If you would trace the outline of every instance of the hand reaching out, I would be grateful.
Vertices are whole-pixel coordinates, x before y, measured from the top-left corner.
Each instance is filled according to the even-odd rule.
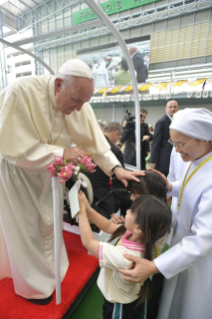
[[[150,168],[148,170],[152,171],[160,175],[165,183],[166,185],[166,186],[167,189],[170,193],[172,189],[172,185],[168,180],[165,175],[160,172],[157,170]]]
[[[119,179],[124,185],[126,188],[128,185],[128,180],[133,180],[139,183],[141,181],[137,178],[135,177],[140,176],[145,176],[145,171],[136,171],[132,172],[128,171],[121,167],[116,167],[114,170],[114,174],[116,175],[117,179]]]
[[[125,220],[123,216],[117,216],[115,213],[111,215],[111,221],[114,223],[119,224],[124,222]]]
[[[142,141],[142,142],[148,140],[149,140],[150,136],[146,135],[144,135]]]
[[[87,201],[87,199],[85,195],[82,191],[79,191],[78,196],[79,203],[80,207],[80,212],[86,211]]]

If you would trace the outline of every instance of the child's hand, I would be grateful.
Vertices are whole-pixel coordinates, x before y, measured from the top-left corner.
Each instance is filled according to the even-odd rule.
[[[111,221],[114,223],[119,224],[124,222],[125,220],[123,216],[116,216],[115,212],[114,214],[111,215]]]
[[[81,191],[79,191],[78,196],[79,203],[80,207],[80,211],[84,210],[85,212],[86,210],[86,204],[87,200],[84,193]]]

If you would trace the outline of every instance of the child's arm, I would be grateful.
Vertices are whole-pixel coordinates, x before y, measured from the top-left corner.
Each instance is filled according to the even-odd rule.
[[[94,209],[89,206],[87,209],[87,212],[88,216],[95,225],[103,231],[112,235],[119,226],[118,224],[112,222],[105,217],[100,214],[94,210]]]
[[[79,226],[82,243],[85,248],[95,257],[98,258],[98,255],[99,241],[95,240],[89,223],[86,212],[86,199],[84,194],[80,191],[78,195],[80,207],[79,220]]]
[[[84,196],[86,201],[86,211],[88,216],[95,225],[103,231],[112,235],[119,226],[117,223],[114,223],[110,221],[106,218],[97,212],[92,208],[91,207],[86,198],[84,194]]]

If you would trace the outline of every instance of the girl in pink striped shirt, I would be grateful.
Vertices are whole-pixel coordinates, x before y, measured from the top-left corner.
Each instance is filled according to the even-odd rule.
[[[140,319],[143,310],[144,300],[150,295],[150,279],[145,280],[142,284],[138,283],[130,283],[123,280],[122,275],[115,269],[120,268],[131,269],[133,266],[132,262],[123,257],[125,253],[152,260],[156,254],[156,250],[155,243],[169,232],[172,216],[169,206],[162,200],[152,195],[144,195],[136,198],[131,207],[126,213],[124,224],[120,226],[110,221],[91,208],[84,194],[80,191],[79,196],[80,209],[79,220],[80,233],[83,245],[98,259],[101,269],[98,279],[98,285],[105,299],[103,307],[103,319],[119,318],[124,319]],[[94,238],[87,216],[102,230],[108,233],[112,234],[111,240],[117,237],[121,238],[121,242],[119,246],[114,246],[109,243],[101,242]]]

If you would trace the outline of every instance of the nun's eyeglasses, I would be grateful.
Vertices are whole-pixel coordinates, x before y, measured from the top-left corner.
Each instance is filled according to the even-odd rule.
[[[196,140],[194,138],[190,140],[190,141],[183,145],[179,143],[174,143],[170,138],[168,141],[172,146],[177,147],[181,147],[179,148],[183,149],[191,143],[191,141]]]

